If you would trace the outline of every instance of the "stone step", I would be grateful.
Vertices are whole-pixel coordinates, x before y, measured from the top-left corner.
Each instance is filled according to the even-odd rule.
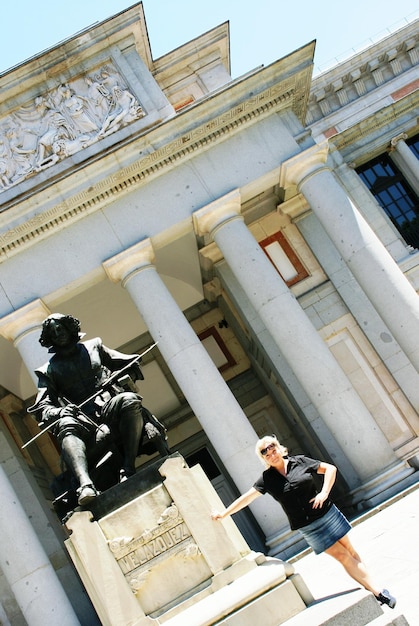
[[[387,611],[381,616],[372,621],[368,626],[409,626],[409,622],[406,619],[403,614],[398,614],[394,615],[394,612],[389,612]]]
[[[286,577],[283,563],[275,559],[267,561],[214,592],[176,614],[167,616],[163,615],[159,616],[160,623],[164,626],[213,626],[214,624],[226,626],[254,626],[259,623],[265,626],[278,626],[294,615],[305,610],[306,605],[300,594],[305,591],[305,586],[298,576]]]
[[[163,626],[254,626],[258,624],[269,626],[409,626],[407,620],[399,612],[380,605],[371,593],[359,588],[353,589],[315,600],[305,606],[298,592],[298,580],[291,584],[293,577],[281,582],[276,572],[277,567],[274,562],[258,568],[240,577],[230,584],[202,599],[174,616],[160,617]]]
[[[182,608],[178,606],[174,615],[171,611],[159,617],[160,623],[164,626],[254,626],[259,623],[265,626],[409,626],[407,620],[397,609],[393,610],[379,604],[372,594],[359,587],[314,600],[299,575],[285,576],[282,563],[273,559],[239,577],[234,581]]]
[[[360,589],[355,589],[350,591],[337,594],[319,599],[311,604],[302,612],[285,622],[282,626],[382,626],[409,626],[407,620],[395,609],[393,610],[379,604],[371,593]]]

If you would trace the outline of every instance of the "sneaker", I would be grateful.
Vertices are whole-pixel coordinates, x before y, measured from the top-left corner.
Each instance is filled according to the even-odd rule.
[[[391,595],[387,589],[383,589],[382,592],[380,592],[378,596],[376,596],[379,603],[381,604],[385,604],[389,606],[389,608],[394,609],[396,605],[396,598]]]
[[[91,501],[99,495],[99,493],[96,489],[92,484],[82,485],[77,491],[78,499],[78,504],[81,506],[85,506]]]

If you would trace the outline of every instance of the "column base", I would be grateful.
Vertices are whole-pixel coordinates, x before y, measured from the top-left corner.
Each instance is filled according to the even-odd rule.
[[[351,509],[355,512],[361,512],[374,507],[382,503],[419,480],[415,474],[415,469],[402,460],[396,463],[378,475],[356,488],[350,491],[345,498],[345,510]]]

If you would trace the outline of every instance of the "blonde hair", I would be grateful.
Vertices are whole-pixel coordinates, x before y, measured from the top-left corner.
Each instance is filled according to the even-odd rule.
[[[261,450],[269,445],[269,444],[274,443],[276,446],[279,452],[282,457],[288,456],[288,450],[285,446],[281,445],[275,435],[266,435],[257,441],[255,448],[255,452],[265,467],[269,467],[265,457],[261,454]]]

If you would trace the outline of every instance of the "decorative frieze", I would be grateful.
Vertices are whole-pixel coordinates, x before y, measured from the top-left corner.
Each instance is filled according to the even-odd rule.
[[[364,80],[360,79],[356,80],[354,80],[353,84],[357,93],[358,96],[360,97],[366,94],[367,90]]]
[[[384,39],[373,47],[355,56],[347,61],[316,77],[313,82],[309,104],[309,112],[308,119],[310,124],[314,123],[345,106],[355,101],[368,93],[392,80],[401,74],[417,66],[419,59],[417,27],[414,22],[409,28],[402,32],[397,32]]]
[[[373,114],[365,120],[362,120],[358,123],[341,132],[333,138],[333,143],[339,151],[344,151],[349,147],[354,145],[358,142],[369,136],[376,131],[391,132],[392,125],[404,114],[409,114],[411,110],[411,104],[408,98],[402,98],[398,100],[393,97],[394,103],[383,111],[379,111]],[[365,158],[365,147],[362,152]],[[383,144],[380,139],[380,146]],[[370,157],[375,156],[373,153]]]
[[[417,66],[419,62],[419,51],[418,47],[413,48],[408,50],[408,55],[411,61],[412,65],[413,66]]]
[[[45,169],[82,150],[122,127],[146,115],[141,105],[129,89],[126,81],[110,62],[94,69],[87,74],[67,83],[63,83],[48,92],[37,96],[29,102],[0,119],[0,193]]]
[[[251,96],[217,116],[213,117],[210,121],[186,131],[156,150],[145,154],[131,164],[121,168],[112,175],[57,204],[51,209],[43,212],[18,226],[0,235],[0,260],[17,252],[24,246],[49,235],[51,231],[64,226],[71,220],[79,219],[87,213],[98,210],[120,195],[130,191],[151,177],[159,175],[164,168],[172,167],[174,163],[193,154],[211,144],[225,140],[226,136],[235,132],[263,117],[286,108],[292,108],[298,117],[304,116],[305,98],[308,76],[306,72],[280,81],[264,90]],[[95,141],[100,138],[98,130]]]

